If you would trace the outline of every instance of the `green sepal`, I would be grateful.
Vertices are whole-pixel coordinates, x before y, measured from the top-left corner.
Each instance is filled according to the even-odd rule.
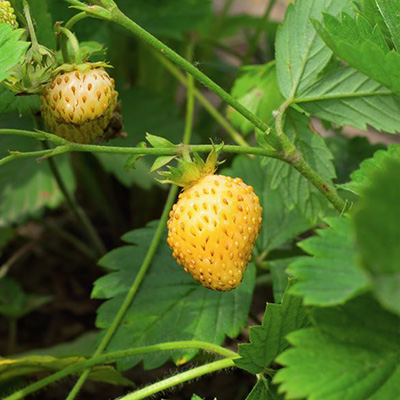
[[[166,139],[165,138],[153,135],[149,134],[151,133],[146,133],[146,140],[150,143],[152,147],[157,148],[168,148],[175,147],[175,145],[173,143]]]
[[[150,170],[150,174],[151,173],[155,171],[164,166],[177,157],[175,156],[161,156],[157,158],[153,164]]]
[[[136,168],[135,165],[138,160],[146,156],[142,154],[132,154],[128,159],[124,167],[125,170],[134,169]],[[146,148],[147,146],[148,145],[144,142],[140,142],[137,146],[139,148]]]
[[[159,172],[160,175],[166,179],[157,181],[164,183],[170,183],[185,187],[189,187],[197,182],[207,175],[211,175],[215,173],[217,166],[222,163],[217,161],[218,156],[223,148],[223,144],[216,146],[213,143],[213,148],[205,162],[196,152],[190,153],[190,147],[186,145],[180,145],[181,158],[177,159],[178,163],[177,167],[168,166],[168,170]]]

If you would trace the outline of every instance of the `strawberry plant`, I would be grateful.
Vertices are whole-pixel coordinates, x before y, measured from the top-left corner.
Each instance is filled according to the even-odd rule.
[[[400,400],[400,145],[400,0],[296,0],[289,3],[268,0],[260,17],[233,14],[234,1],[185,0],[146,1],[104,0],[82,1],[0,0],[0,396],[6,400],[40,399],[167,399],[272,400],[295,399],[322,400]],[[272,18],[280,5],[283,11],[279,23]]]

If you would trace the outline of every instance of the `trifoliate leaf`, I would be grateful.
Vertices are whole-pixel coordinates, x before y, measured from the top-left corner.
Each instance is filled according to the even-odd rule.
[[[372,281],[376,295],[383,306],[400,315],[400,224],[400,159],[395,160],[390,158],[385,158],[379,169],[370,174],[371,184],[363,190],[361,199],[356,208],[353,218],[356,236],[357,246],[361,253],[363,264],[372,276]]]
[[[351,174],[351,182],[339,186],[342,188],[348,190],[356,194],[360,195],[366,187],[370,186],[372,182],[372,177],[377,171],[381,170],[388,159],[400,161],[400,145],[394,144],[389,146],[387,150],[380,150],[376,152],[372,158],[366,160],[361,163],[360,168]]]
[[[211,343],[222,344],[226,336],[236,337],[245,325],[252,298],[255,281],[255,268],[251,264],[245,274],[243,283],[235,290],[230,292],[218,292],[207,289],[198,283],[179,266],[173,258],[171,252],[166,243],[166,235],[163,235],[158,250],[153,259],[152,264],[133,302],[107,348],[108,351],[122,350],[134,347],[178,340],[203,340]],[[110,326],[141,266],[155,232],[155,224],[151,223],[145,228],[132,231],[123,236],[123,240],[133,245],[121,247],[109,253],[100,260],[100,265],[112,272],[96,281],[92,295],[95,298],[108,299],[98,310],[96,325],[103,330]],[[175,362],[180,364],[190,360],[197,353],[196,349],[168,353],[162,352],[144,356],[139,356],[118,362],[118,366],[123,369],[129,368],[143,360],[145,369],[155,368],[163,364],[172,357]]]
[[[330,72],[322,77],[313,85],[299,95],[296,99],[296,103],[314,116],[342,126],[351,125],[363,130],[369,125],[376,129],[390,133],[399,133],[400,119],[400,97],[362,73],[350,67],[343,67]]]
[[[343,306],[330,308],[316,308],[311,311],[311,319],[316,326],[291,333],[288,337],[290,344],[294,346],[278,357],[276,361],[286,367],[277,372],[273,381],[281,384],[278,391],[286,393],[287,399],[330,400],[396,400],[400,398],[400,367],[398,362],[400,355],[400,318],[382,309],[378,303],[368,296],[364,296],[355,299]]]
[[[262,373],[274,360],[277,356],[289,346],[286,340],[286,335],[293,331],[303,328],[309,324],[308,318],[302,305],[302,299],[290,295],[290,292],[286,291],[281,304],[267,304],[266,309],[261,326],[255,326],[250,328],[250,344],[239,344],[239,354],[242,358],[235,360],[235,364],[239,367],[253,374]]]
[[[352,0],[325,0],[303,1],[297,0],[294,4],[290,4],[286,12],[284,22],[277,35],[276,46],[276,62],[278,82],[281,92],[285,98],[297,97],[314,82],[327,64],[331,58],[332,52],[318,35],[312,23],[311,18],[322,19],[322,13],[338,14],[342,10],[347,8],[352,4]]]
[[[287,271],[298,280],[291,289],[290,293],[303,297],[305,304],[323,306],[342,304],[368,287],[368,281],[367,277],[358,264],[358,253],[355,248],[355,241],[350,221],[345,217],[328,218],[329,228],[317,230],[318,235],[300,242],[299,246],[313,257],[302,257],[292,263]]]

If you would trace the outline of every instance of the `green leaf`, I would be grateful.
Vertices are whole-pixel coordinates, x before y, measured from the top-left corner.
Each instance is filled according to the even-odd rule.
[[[288,267],[293,261],[297,260],[297,257],[291,257],[287,258],[281,259],[276,260],[268,261],[268,268],[271,272],[272,277],[273,289],[274,298],[275,302],[280,303],[282,299],[288,285],[289,277],[288,273],[286,271]]]
[[[272,387],[265,377],[261,376],[258,380],[256,384],[246,399],[247,400],[276,400],[283,399],[281,396],[276,393],[275,388],[276,387]]]
[[[46,207],[54,209],[60,205],[64,200],[63,196],[51,171],[47,161],[38,162],[33,158],[26,158],[12,161],[0,167],[0,226],[4,226],[12,223],[21,223],[31,216],[38,217],[43,213]],[[34,151],[43,149],[38,141],[31,139],[18,136],[9,135],[0,137],[0,157],[5,157],[8,150],[17,150],[22,152],[29,151]],[[55,161],[68,189],[72,193],[75,189],[75,180],[68,156],[63,157],[57,157]]]
[[[366,187],[370,186],[372,182],[371,180],[376,171],[378,171],[381,169],[388,159],[396,160],[400,161],[400,145],[394,144],[389,146],[387,150],[380,150],[375,153],[373,157],[362,162],[359,169],[351,174],[351,181],[348,183],[339,186],[342,188],[348,190],[356,194],[360,195]]]
[[[372,157],[375,152],[386,148],[386,146],[380,143],[372,144],[369,141],[367,137],[362,136],[358,136],[350,138],[340,135],[337,135],[326,138],[326,142],[334,157],[334,162],[338,177],[335,183],[341,183],[348,182],[350,178],[350,174],[359,168],[361,162],[368,158]]]
[[[371,275],[375,293],[382,305],[392,311],[400,315],[400,248],[399,244],[400,232],[400,159],[394,160],[390,158],[385,158],[382,163],[380,169],[375,171],[371,175],[371,185],[363,190],[361,199],[353,217],[357,242],[357,246],[361,253],[363,264]]]
[[[85,361],[85,359],[81,357],[57,358],[49,356],[27,356],[22,358],[10,359],[0,358],[0,382],[6,381],[16,377],[25,377],[28,375],[33,374],[55,372],[63,369],[76,363]],[[90,372],[89,379],[95,381],[108,383],[114,385],[132,387],[134,384],[111,366],[95,366]]]
[[[126,14],[132,18],[139,24],[156,36],[163,36],[181,40],[185,32],[194,31],[203,23],[212,16],[211,0],[170,0],[161,2],[158,0],[138,0],[134,1],[128,0],[119,0],[118,5]]]
[[[115,146],[132,147],[137,145],[137,143],[145,140],[145,136],[148,131],[155,132],[160,136],[177,143],[181,141],[184,129],[184,122],[179,115],[179,109],[176,105],[172,104],[167,94],[149,92],[146,88],[136,87],[127,91],[120,91],[124,128],[128,135],[126,139],[121,138],[110,141],[108,145]],[[144,189],[149,189],[154,184],[155,180],[149,173],[152,163],[152,159],[148,158],[138,160],[135,164],[135,169],[131,169],[127,170],[125,167],[127,159],[127,155],[107,154],[96,154],[105,170],[115,175],[118,180],[127,187],[136,184]]]
[[[344,13],[341,21],[326,13],[323,25],[319,23],[314,23],[319,33],[326,43],[333,51],[336,55],[350,65],[388,88],[396,94],[400,96],[400,53],[390,50],[383,38],[383,36],[378,27],[372,29],[367,20],[360,16],[355,19]]]
[[[279,391],[286,393],[286,398],[292,399],[325,400],[378,400],[399,399],[400,387],[400,367],[398,362],[400,355],[400,318],[384,310],[369,296],[357,298],[343,306],[331,308],[316,308],[311,311],[311,318],[315,323],[315,327],[294,332],[287,338],[294,347],[288,350],[278,357],[277,361],[286,367],[277,372],[274,378],[274,383],[281,383]]]
[[[397,51],[400,51],[400,17],[399,13],[400,7],[400,0],[376,0],[376,4],[377,4],[387,26],[391,34],[392,39]]]
[[[297,209],[304,219],[313,224],[319,219],[325,216],[328,211],[330,206],[326,200],[316,188],[296,170],[288,164],[282,161],[270,158],[265,162],[266,170],[268,174],[271,188],[279,192],[286,207],[290,210]],[[288,137],[294,143],[305,159],[309,164],[326,182],[331,183],[333,178],[336,176],[332,160],[333,158],[323,138],[319,135],[310,130],[310,120],[305,116],[294,110],[290,109],[287,114],[285,123],[284,130]]]
[[[26,52],[30,44],[29,42],[19,41],[24,31],[23,29],[17,29],[13,30],[10,25],[5,23],[1,23],[0,26],[0,83],[10,75],[10,70],[20,61]]]
[[[13,113],[18,114],[32,114],[40,110],[39,95],[18,96],[8,90],[0,84],[0,114],[9,114]]]
[[[0,279],[0,314],[8,318],[18,319],[28,314],[51,301],[51,296],[42,296],[30,294],[26,294],[18,283],[14,279],[5,277]]]
[[[251,66],[242,68],[242,74],[236,79],[231,92],[232,96],[236,98],[251,111],[268,124],[272,124],[274,120],[273,111],[277,110],[284,101],[277,84],[275,62],[271,62],[261,66]],[[233,126],[243,133],[248,134],[254,131],[254,126],[244,117],[231,107],[228,107],[227,115]]]
[[[368,279],[358,264],[358,254],[355,248],[353,233],[350,221],[344,217],[328,218],[329,228],[317,230],[318,235],[300,242],[299,246],[313,257],[301,257],[289,266],[288,272],[298,280],[291,289],[290,293],[303,297],[304,304],[309,305],[328,306],[342,304],[368,287]]]
[[[230,292],[218,292],[207,289],[198,283],[179,266],[174,259],[163,235],[163,239],[153,260],[151,267],[134,300],[106,350],[111,351],[120,350],[140,346],[180,340],[203,340],[211,343],[222,344],[226,336],[235,337],[239,334],[241,328],[245,326],[250,305],[255,281],[255,267],[250,264],[242,283],[237,289]],[[144,259],[155,230],[156,223],[152,223],[145,228],[132,231],[123,236],[123,241],[133,244],[119,248],[109,253],[100,260],[100,265],[112,272],[96,281],[92,295],[93,298],[110,299],[99,308],[96,325],[103,330],[109,327],[122,303]],[[188,361],[196,354],[198,350],[184,350],[171,353],[164,352],[122,360],[117,364],[124,369],[132,367],[143,359],[145,369],[157,368],[171,358],[178,364]]]
[[[244,369],[249,372],[255,374],[261,373],[273,362],[275,358],[289,346],[286,337],[289,333],[305,327],[309,324],[308,318],[302,305],[301,299],[290,295],[290,292],[286,291],[281,304],[267,304],[266,309],[261,326],[254,326],[250,328],[250,344],[239,344],[239,354],[242,358],[235,360],[235,364],[240,368]]]
[[[362,73],[350,67],[342,67],[325,75],[313,85],[303,92],[295,101],[305,110],[314,116],[342,126],[351,125],[363,130],[367,129],[368,124],[376,129],[390,133],[399,133],[400,121],[400,98],[389,90]]]
[[[290,4],[286,12],[284,22],[277,35],[276,48],[276,60],[278,83],[282,94],[286,98],[296,97],[311,85],[322,71],[329,61],[332,54],[331,50],[324,44],[322,39],[318,35],[311,22],[311,18],[321,19],[323,12],[337,14],[342,10],[349,7],[353,0],[323,0],[303,1],[297,0],[294,5]]]
[[[300,213],[296,209],[290,210],[285,206],[284,200],[280,192],[271,188],[271,180],[269,174],[268,169],[263,166],[263,159],[258,157],[251,159],[245,156],[236,156],[230,169],[225,169],[221,171],[222,174],[242,178],[248,185],[252,185],[260,200],[260,203],[263,208],[263,222],[261,231],[256,246],[258,254],[270,251],[280,246],[308,229],[310,225]]]

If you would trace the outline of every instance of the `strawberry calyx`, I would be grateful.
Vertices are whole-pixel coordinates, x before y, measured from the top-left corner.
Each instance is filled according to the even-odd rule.
[[[101,61],[99,62],[87,62],[78,64],[70,63],[65,63],[56,68],[52,70],[52,77],[54,77],[60,74],[69,72],[74,71],[78,71],[82,73],[84,73],[90,70],[100,68],[113,68],[113,67],[105,62]]]
[[[158,180],[161,183],[171,183],[188,189],[198,182],[206,176],[214,174],[218,166],[224,162],[218,162],[218,156],[221,152],[223,148],[223,144],[216,146],[214,144],[212,149],[205,162],[196,152],[190,153],[190,147],[183,144],[179,146],[181,157],[177,158],[178,164],[176,167],[168,166],[168,171],[162,171],[158,173],[166,179]]]

